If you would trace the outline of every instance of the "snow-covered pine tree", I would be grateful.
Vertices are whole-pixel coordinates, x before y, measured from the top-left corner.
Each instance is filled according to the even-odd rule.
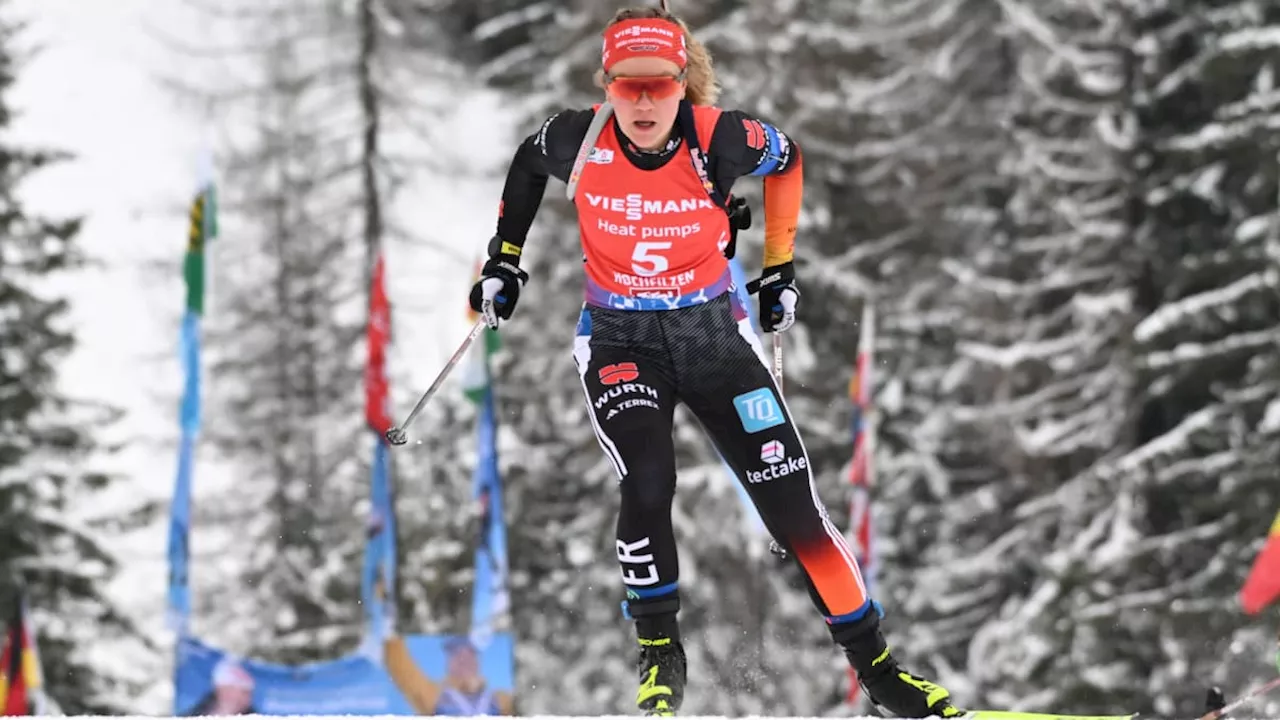
[[[802,418],[825,431],[809,442],[810,453],[822,453],[822,467],[843,470],[850,452],[842,393],[855,351],[859,306],[871,297],[880,316],[875,374],[881,412],[877,478],[873,513],[880,543],[879,597],[886,605],[888,634],[905,663],[949,686],[962,703],[974,702],[964,676],[964,643],[987,615],[986,595],[956,592],[940,573],[965,542],[979,542],[953,506],[999,476],[975,451],[973,433],[945,421],[954,405],[987,396],[983,387],[962,383],[954,359],[957,340],[986,322],[983,316],[965,313],[956,302],[956,280],[942,270],[948,263],[972,258],[1000,232],[1001,211],[1014,183],[1002,174],[1013,143],[1005,124],[1012,73],[1003,15],[995,4],[959,1],[942,3],[866,2],[849,6],[838,22],[827,22],[830,13],[800,18],[791,32],[775,33],[774,38],[794,38],[781,54],[797,66],[788,73],[774,72],[747,48],[745,77],[775,78],[770,96],[805,148],[810,216],[798,243],[809,310],[802,320],[814,363],[802,381],[808,402]],[[843,473],[823,477],[823,488],[844,508]],[[759,9],[761,27],[772,17],[792,17],[787,8]]]
[[[155,650],[140,637],[127,612],[106,593],[120,563],[108,546],[113,534],[152,514],[148,508],[132,519],[110,514],[120,506],[119,485],[125,478],[106,472],[102,463],[110,449],[102,440],[120,415],[116,409],[66,395],[59,383],[60,363],[76,345],[76,334],[68,325],[69,298],[62,283],[84,266],[85,257],[78,243],[82,219],[48,217],[30,212],[21,199],[23,184],[36,173],[72,158],[54,149],[23,147],[7,142],[0,146],[0,203],[6,210],[0,218],[0,608],[0,627],[6,628],[15,615],[20,591],[25,597],[40,653],[46,696],[65,714],[105,714],[129,711],[131,698],[148,681],[118,664],[104,665],[94,650],[114,646],[124,657],[145,658]],[[18,58],[27,53],[20,25],[7,16],[0,20],[0,126],[9,130],[16,111],[8,97],[22,70]]]
[[[1141,317],[1133,332],[1142,392],[1136,399],[1135,450],[1103,468],[1125,482],[1116,505],[1133,508],[1132,532],[1142,535],[1099,580],[1111,586],[1113,599],[1088,615],[1099,628],[1121,624],[1134,628],[1146,652],[1134,652],[1163,713],[1194,706],[1207,681],[1238,691],[1271,676],[1273,630],[1240,616],[1235,592],[1277,505],[1277,362],[1280,339],[1280,195],[1280,144],[1274,134],[1280,123],[1277,50],[1280,45],[1280,11],[1270,2],[1182,2],[1170,2],[1148,14],[1141,50],[1153,75],[1140,114],[1151,157],[1143,188],[1149,232],[1138,237],[1143,266],[1134,303]],[[1256,708],[1260,716],[1274,713],[1280,702]]]
[[[1230,613],[1245,553],[1269,514],[1255,462],[1268,451],[1256,444],[1266,403],[1232,380],[1265,364],[1231,343],[1274,329],[1275,305],[1261,288],[1232,297],[1222,324],[1197,325],[1207,317],[1168,303],[1247,278],[1259,266],[1231,262],[1232,230],[1252,216],[1274,212],[1274,167],[1196,138],[1219,137],[1224,104],[1245,101],[1263,55],[1243,53],[1211,63],[1225,43],[1206,28],[1254,26],[1265,19],[1257,8],[1214,9],[1190,2],[1164,8],[1004,2],[1017,60],[1017,189],[1006,206],[1011,236],[996,235],[990,249],[950,268],[960,283],[962,306],[988,323],[960,340],[966,385],[993,391],[948,421],[973,427],[981,461],[1005,474],[950,511],[970,521],[972,539],[949,564],[948,588],[960,598],[985,591],[989,619],[968,646],[974,702],[1067,712],[1182,711],[1197,707],[1240,621]],[[1220,334],[1240,374],[1210,364],[1224,358],[1193,353],[1184,365],[1182,352],[1206,344],[1205,337],[1168,327],[1181,321],[1195,333]],[[1199,65],[1225,73],[1198,86]],[[1231,179],[1226,192],[1216,186],[1219,171]],[[1246,78],[1227,90],[1222,78]],[[1188,85],[1190,95],[1163,99]]]
[[[1052,711],[1102,709],[1074,690],[1092,680],[1073,635],[1061,629],[1072,618],[1077,566],[1091,558],[1087,531],[1105,511],[1110,488],[1093,477],[1092,467],[1123,445],[1134,376],[1125,341],[1130,328],[1130,284],[1124,268],[1134,228],[1130,218],[1133,100],[1124,46],[1129,29],[1125,16],[1108,8],[1008,1],[991,21],[1005,61],[992,68],[1005,82],[996,113],[985,121],[997,131],[999,174],[988,187],[988,235],[969,245],[967,255],[942,262],[941,269],[955,281],[949,302],[957,316],[953,331],[956,355],[947,373],[945,396],[933,419],[953,454],[943,462],[952,471],[947,503],[925,557],[936,589],[914,595],[950,632],[943,634],[946,660],[963,669],[963,680],[952,683],[968,703],[996,707],[1025,706]]]

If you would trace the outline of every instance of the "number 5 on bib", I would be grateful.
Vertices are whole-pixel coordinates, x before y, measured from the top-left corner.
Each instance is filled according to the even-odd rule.
[[[669,267],[669,260],[663,255],[651,252],[667,250],[673,246],[671,242],[648,242],[642,241],[636,243],[632,256],[632,269],[635,274],[642,277],[652,277],[667,271]]]

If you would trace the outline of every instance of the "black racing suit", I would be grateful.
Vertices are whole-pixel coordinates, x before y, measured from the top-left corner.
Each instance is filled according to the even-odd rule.
[[[629,291],[593,296],[591,272],[600,272],[603,265],[589,269],[586,304],[579,322],[574,352],[597,438],[619,474],[622,497],[617,527],[617,553],[641,650],[639,707],[647,712],[679,708],[685,682],[685,659],[676,621],[679,604],[677,555],[670,514],[676,479],[672,412],[680,401],[692,411],[747,490],[770,533],[803,568],[812,597],[874,703],[898,717],[958,716],[946,690],[902,669],[888,649],[854,557],[817,497],[807,454],[781,394],[772,377],[735,286],[719,284],[690,296],[696,304],[653,310]],[[490,260],[516,262],[550,176],[567,181],[594,111],[558,113],[520,146],[506,180],[496,246],[515,250]],[[723,111],[713,127],[702,172],[687,186],[703,190],[712,183],[720,207],[737,177],[785,172],[800,164],[798,147],[775,128],[739,112]],[[635,174],[674,162],[697,163],[679,149],[695,129],[679,127],[664,152],[644,153],[626,142],[615,121],[611,138],[594,147],[587,164],[631,163],[614,169],[631,184],[594,196],[578,188],[580,227],[590,228],[591,211],[650,213],[647,193],[664,184]],[[623,238],[632,230],[597,213],[595,228]],[[707,253],[706,245],[685,246]]]
[[[619,473],[622,497],[617,529],[617,553],[627,590],[627,606],[633,616],[668,615],[678,609],[678,563],[670,512],[676,484],[673,414],[677,402],[686,403],[748,491],[770,533],[805,569],[813,599],[831,623],[860,619],[870,605],[855,559],[817,497],[805,448],[760,350],[759,339],[733,289],[704,304],[670,310],[623,310],[585,305],[574,352],[599,442]],[[564,111],[549,120],[519,148],[505,185],[498,237],[522,246],[550,175],[566,181],[594,111]],[[785,172],[799,155],[795,142],[782,141],[782,157],[766,158],[747,135],[756,119],[737,111],[724,111],[716,123],[708,150],[707,174],[725,198],[736,180],[766,165],[774,172]],[[625,159],[641,169],[655,169],[668,162],[691,162],[680,149],[685,129],[678,126],[671,143],[661,152],[643,152],[623,142]]]

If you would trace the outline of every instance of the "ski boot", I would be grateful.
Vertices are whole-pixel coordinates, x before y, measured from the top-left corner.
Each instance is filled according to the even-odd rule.
[[[687,678],[686,656],[680,638],[677,617],[679,606],[678,595],[660,598],[646,599],[631,598],[623,604],[624,616],[634,620],[639,646],[638,672],[640,684],[636,699],[637,706],[645,716],[673,717],[682,704]]]
[[[646,639],[641,637],[639,667],[640,686],[637,696],[637,706],[646,716],[672,717],[682,704],[687,677],[687,666],[685,653],[679,640],[671,638]]]
[[[952,705],[949,692],[936,684],[905,671],[890,653],[879,627],[880,617],[877,609],[869,610],[863,618],[850,623],[832,624],[831,629],[834,639],[843,649],[869,699],[882,717],[923,718],[932,716],[950,718],[962,715],[962,711]]]

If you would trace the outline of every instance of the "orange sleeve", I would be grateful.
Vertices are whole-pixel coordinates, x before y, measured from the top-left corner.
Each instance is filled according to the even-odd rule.
[[[765,225],[764,259],[763,267],[767,268],[792,261],[794,256],[794,243],[803,197],[803,158],[798,155],[793,166],[782,174],[765,176],[763,180]]]

